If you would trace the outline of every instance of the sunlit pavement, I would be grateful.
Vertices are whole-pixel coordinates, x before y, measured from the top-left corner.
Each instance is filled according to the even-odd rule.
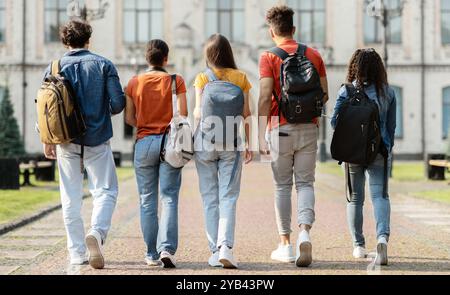
[[[256,163],[245,167],[241,197],[238,204],[238,213],[235,255],[240,263],[240,269],[235,271],[209,268],[207,264],[209,254],[204,230],[203,213],[198,188],[198,182],[194,166],[190,165],[184,169],[183,186],[180,198],[180,243],[177,255],[178,268],[173,270],[147,267],[144,262],[145,247],[141,236],[139,220],[139,202],[134,179],[121,183],[119,203],[114,217],[113,226],[105,249],[106,269],[99,271],[92,270],[89,266],[73,267],[68,265],[65,246],[65,234],[62,222],[61,211],[57,211],[39,221],[0,237],[0,274],[83,274],[87,275],[102,274],[175,274],[180,275],[189,274],[291,274],[295,275],[332,274],[450,274],[450,206],[406,197],[401,193],[409,189],[398,184],[391,186],[392,212],[392,235],[389,247],[390,266],[381,268],[372,266],[372,253],[368,259],[356,260],[352,259],[352,247],[345,216],[346,205],[343,178],[318,173],[316,189],[316,223],[312,232],[314,263],[310,268],[300,269],[291,264],[281,264],[270,260],[270,254],[277,246],[277,235],[274,214],[273,185],[270,167],[266,164]],[[375,229],[370,198],[366,198],[365,231],[369,250],[375,249]],[[88,226],[92,200],[88,199],[83,209],[83,215]],[[298,231],[293,223],[294,233],[294,242]]]

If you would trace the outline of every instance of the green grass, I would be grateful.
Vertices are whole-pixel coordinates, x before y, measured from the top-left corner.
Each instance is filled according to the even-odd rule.
[[[393,170],[393,179],[396,181],[403,182],[426,181],[423,162],[395,162]],[[323,173],[328,174],[339,176],[343,176],[343,168],[335,162],[329,162],[325,163],[318,163],[318,170]]]
[[[415,194],[416,197],[433,201],[440,202],[448,204],[450,204],[450,189],[446,190],[427,191],[418,193]]]
[[[60,198],[58,181],[59,177],[58,173],[56,173],[56,182],[41,182],[35,180],[34,176],[31,176],[31,183],[35,186],[33,187],[22,188],[18,191],[8,190],[0,191],[0,224],[12,221],[32,214],[52,205],[58,204]],[[117,168],[117,173],[119,181],[125,181],[134,178],[134,169],[130,167]],[[22,184],[23,178],[21,175],[20,181]]]

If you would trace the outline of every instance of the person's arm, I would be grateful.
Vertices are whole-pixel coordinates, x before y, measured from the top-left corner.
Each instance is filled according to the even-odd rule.
[[[331,124],[334,130],[336,128],[337,120],[337,118],[341,109],[343,103],[347,97],[347,92],[345,86],[343,86],[339,91],[333,115],[331,120]]]
[[[177,95],[178,99],[178,109],[181,116],[186,117],[188,116],[187,97],[186,93],[182,93]]]
[[[106,83],[106,94],[108,97],[110,102],[110,106],[111,114],[116,115],[121,113],[124,109],[126,105],[126,100],[118,74],[116,68],[111,64],[110,64],[107,78]]]
[[[387,116],[387,125],[388,133],[390,137],[392,145],[391,148],[392,149],[388,152],[391,152],[395,142],[395,133],[397,125],[397,101],[396,96],[394,91],[392,91],[392,100],[390,103]]]
[[[329,94],[328,81],[327,76],[323,76],[325,77],[321,77],[320,80],[321,86],[324,93],[325,94],[323,100],[324,106],[329,100]]]
[[[194,113],[194,118],[196,121],[197,122],[201,120],[201,111],[202,111],[201,107],[202,99],[203,89],[199,88],[200,87],[195,87],[196,99]]]
[[[258,111],[259,117],[259,135],[260,153],[266,155],[270,153],[268,145],[266,141],[265,136],[270,117],[272,104],[272,95],[274,87],[274,78],[262,78],[260,81],[260,91]]]
[[[245,120],[250,117],[251,117],[250,102],[250,93],[245,91],[244,96],[244,106],[243,117],[245,122],[244,126],[246,141],[245,162],[245,164],[249,164],[253,159],[253,153],[254,152],[250,151],[249,146],[251,138],[251,125],[246,123],[252,123],[250,122],[252,121],[248,122]]]
[[[137,127],[136,110],[133,100],[127,95],[126,98],[125,118],[126,123],[131,126],[133,127]]]

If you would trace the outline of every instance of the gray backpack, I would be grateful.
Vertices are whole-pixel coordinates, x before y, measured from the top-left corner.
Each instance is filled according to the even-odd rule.
[[[221,145],[227,148],[237,148],[242,144],[240,135],[239,137],[240,126],[243,120],[244,100],[244,94],[241,88],[229,82],[218,80],[212,70],[208,69],[205,73],[207,75],[209,82],[204,89],[202,99],[202,118],[200,124],[200,129],[203,140],[216,146]]]

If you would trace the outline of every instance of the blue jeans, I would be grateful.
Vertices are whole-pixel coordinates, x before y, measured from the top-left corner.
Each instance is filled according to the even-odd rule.
[[[141,215],[141,226],[145,242],[147,246],[147,257],[155,260],[159,259],[160,253],[166,251],[173,255],[176,253],[178,245],[178,207],[179,193],[181,185],[181,169],[175,169],[168,164],[160,161],[160,150],[162,139],[162,135],[149,136],[138,141],[135,148],[135,158],[134,162],[140,199]],[[158,225],[158,202],[159,188],[162,207],[161,219]]]
[[[378,156],[373,164],[366,168],[359,165],[350,164],[350,177],[353,191],[350,202],[347,207],[348,222],[353,240],[354,246],[365,246],[365,238],[363,232],[363,209],[365,198],[365,189],[366,173],[367,173],[372,201],[374,209],[374,213],[376,224],[377,238],[385,237],[389,240],[390,232],[390,215],[391,211],[389,195],[383,196],[384,172],[384,158],[379,154]]]
[[[234,247],[236,215],[236,205],[240,192],[242,165],[242,157],[241,153],[233,151],[196,152],[196,164],[199,176],[200,190],[202,196],[204,209],[207,236],[211,252],[214,253],[218,251],[221,246]]]

